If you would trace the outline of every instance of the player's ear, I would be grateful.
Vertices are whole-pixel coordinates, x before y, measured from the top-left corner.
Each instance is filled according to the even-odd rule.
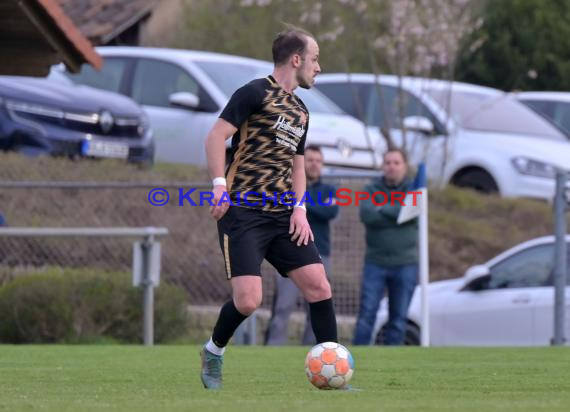
[[[301,56],[298,54],[294,54],[292,57],[292,63],[295,68],[299,67],[301,63]]]

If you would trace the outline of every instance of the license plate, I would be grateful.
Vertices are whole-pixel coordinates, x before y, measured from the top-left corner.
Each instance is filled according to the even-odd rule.
[[[88,140],[83,142],[82,151],[84,155],[89,156],[99,157],[118,158],[125,159],[128,157],[129,149],[128,145],[122,143],[114,142],[108,142]]]

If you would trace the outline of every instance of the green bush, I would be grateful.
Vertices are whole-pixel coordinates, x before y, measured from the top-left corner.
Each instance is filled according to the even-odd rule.
[[[143,310],[142,305],[142,289],[132,287],[131,276],[125,273],[98,272],[94,270],[76,269],[61,270],[53,269],[46,272],[20,276],[0,288],[0,342],[9,343],[78,343],[111,341],[133,343],[142,341]],[[187,328],[186,295],[183,290],[175,286],[162,283],[155,291],[155,341],[159,343],[173,340],[185,333]]]

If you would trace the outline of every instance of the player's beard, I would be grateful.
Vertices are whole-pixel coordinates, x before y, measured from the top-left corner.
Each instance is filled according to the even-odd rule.
[[[303,75],[303,74],[305,67],[304,62],[303,65],[299,67],[298,71],[296,76],[299,87],[306,89],[310,89],[312,87],[313,83],[311,80],[307,80]]]

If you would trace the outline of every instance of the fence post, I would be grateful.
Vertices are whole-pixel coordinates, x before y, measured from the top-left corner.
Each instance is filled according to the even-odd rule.
[[[556,177],[556,187],[554,203],[555,219],[555,242],[554,265],[554,334],[553,345],[562,345],[566,342],[565,333],[565,293],[567,272],[566,261],[567,255],[566,232],[566,221],[565,217],[566,205],[565,191],[566,187],[567,172],[558,171]]]
[[[258,313],[254,312],[239,326],[234,334],[233,340],[235,344],[240,345],[257,345],[257,314]]]
[[[154,342],[154,287],[151,275],[151,267],[153,266],[151,260],[153,255],[152,251],[154,244],[154,235],[150,235],[146,236],[141,246],[142,252],[142,283],[144,291],[143,306],[144,321],[143,322],[143,338],[145,346],[152,346]]]
[[[249,330],[249,337],[248,335],[249,340],[248,344],[251,345],[257,345],[257,314],[255,311],[249,318],[249,324],[248,322]]]

